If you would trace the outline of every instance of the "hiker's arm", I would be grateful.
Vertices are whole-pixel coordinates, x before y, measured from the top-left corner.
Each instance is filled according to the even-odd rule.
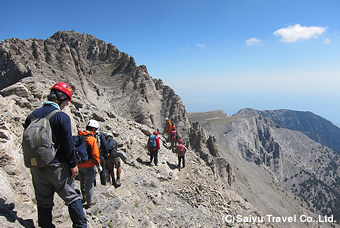
[[[159,151],[160,147],[159,138],[157,137],[156,138],[156,142],[157,148]]]
[[[57,115],[57,117],[61,118],[60,131],[59,130],[61,146],[62,147],[65,158],[66,163],[68,164],[70,168],[72,168],[76,167],[77,161],[74,144],[72,134],[71,121],[69,117],[66,113],[60,112],[54,115]]]
[[[71,178],[74,178],[79,175],[78,174],[79,171],[77,166],[73,168],[70,168],[71,172]]]
[[[184,145],[184,152],[186,153],[188,150]]]
[[[93,158],[97,161],[98,167],[100,164],[99,150],[98,146],[97,141],[93,136],[94,142],[90,145],[92,145],[92,150]]]

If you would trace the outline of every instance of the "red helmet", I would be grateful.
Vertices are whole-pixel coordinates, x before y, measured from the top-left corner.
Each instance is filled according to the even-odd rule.
[[[174,126],[171,128],[175,130],[177,128]]]
[[[156,131],[153,132],[154,135],[158,135],[158,132]]]
[[[52,87],[49,89],[53,90],[51,89],[56,89],[61,91],[66,94],[69,98],[70,103],[72,100],[72,88],[67,84],[63,82],[59,82],[57,83]]]
[[[178,143],[182,143],[182,140],[180,139],[179,138]]]

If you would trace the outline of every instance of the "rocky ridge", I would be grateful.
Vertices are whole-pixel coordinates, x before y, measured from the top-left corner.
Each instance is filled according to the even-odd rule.
[[[233,226],[233,222],[226,222],[224,218],[228,215],[259,216],[264,215],[232,190],[230,186],[218,180],[210,167],[206,166],[206,162],[198,156],[192,150],[187,153],[187,166],[179,172],[176,167],[177,158],[168,148],[165,139],[161,137],[162,147],[160,151],[160,166],[150,166],[148,162],[149,158],[145,149],[147,137],[153,129],[147,126],[124,118],[112,112],[109,116],[106,112],[95,111],[91,117],[100,121],[103,131],[108,132],[113,130],[119,135],[115,138],[133,159],[136,166],[123,164],[122,181],[122,186],[116,189],[111,185],[102,186],[97,175],[97,185],[95,191],[98,203],[86,211],[90,227],[162,227],[166,226],[175,227],[224,227]],[[34,77],[29,77],[1,91],[0,101],[1,127],[1,142],[0,153],[1,157],[0,170],[1,176],[0,193],[1,205],[0,222],[8,227],[34,227],[37,222],[34,194],[29,171],[23,164],[23,159],[20,145],[22,130],[22,124],[28,114],[36,107],[40,106],[44,99],[43,93],[55,82],[50,80],[36,81]],[[70,223],[67,209],[56,195],[55,200],[55,206],[53,211],[55,224],[59,227],[69,227]],[[65,111],[72,117],[73,129],[75,133],[77,128],[84,129],[85,125],[76,121],[75,105],[71,104]],[[270,223],[264,222],[255,225],[259,227],[268,227]],[[75,183],[79,188],[79,181]]]
[[[8,39],[0,43],[0,79],[3,96],[11,92],[11,88],[4,88],[25,77],[33,77],[37,80],[44,80],[63,81],[69,84],[74,90],[73,102],[74,106],[71,111],[74,115],[76,125],[86,122],[91,118],[95,118],[101,121],[105,120],[96,113],[103,112],[112,118],[116,113],[128,120],[132,120],[157,130],[161,133],[165,133],[165,117],[170,118],[177,128],[184,143],[190,147],[189,137],[190,125],[185,108],[180,97],[168,86],[164,85],[162,81],[153,78],[149,75],[145,66],[137,66],[133,57],[119,50],[111,44],[107,44],[91,35],[74,32],[59,31],[45,40],[29,39],[25,41],[20,39]],[[222,165],[222,168],[215,169],[215,174],[219,177],[225,175],[222,163],[228,163],[224,161],[216,164],[210,164],[210,167]],[[203,137],[202,145],[205,149],[201,154],[207,154],[209,158],[210,151],[207,143]],[[41,95],[35,95],[39,99],[47,93],[40,91]],[[233,171],[229,168],[226,172]],[[217,173],[221,170],[223,174]]]
[[[71,117],[74,135],[80,129],[84,129],[88,119],[95,119],[100,122],[104,132],[117,131],[117,140],[130,154],[136,166],[123,165],[123,187],[116,189],[111,186],[102,186],[97,184],[96,191],[98,202],[94,207],[86,211],[90,227],[130,226],[141,227],[159,227],[163,226],[184,227],[221,227],[232,226],[234,222],[226,222],[224,218],[228,215],[258,216],[262,213],[231,190],[235,180],[232,167],[222,158],[218,157],[218,148],[215,140],[200,129],[191,128],[185,109],[179,96],[169,87],[148,75],[146,66],[136,66],[132,57],[119,51],[111,44],[106,44],[92,36],[73,32],[59,32],[45,40],[29,39],[25,41],[18,39],[8,39],[0,43],[0,79],[1,83],[0,110],[0,137],[1,209],[0,224],[6,224],[10,227],[33,227],[36,222],[36,208],[29,170],[23,166],[21,145],[22,125],[27,115],[45,101],[50,87],[58,81],[66,81],[74,90],[73,102],[65,110]],[[158,167],[149,166],[145,145],[148,135],[156,129],[164,134],[164,117],[170,117],[176,124],[182,138],[189,148],[197,146],[201,151],[191,150],[187,156],[187,167],[179,173],[176,168],[177,158],[168,148],[166,141],[161,136],[162,146],[160,153],[160,163]],[[57,196],[55,197],[54,220],[58,227],[69,227],[70,222],[66,208]],[[266,222],[256,224],[260,227],[271,226]]]

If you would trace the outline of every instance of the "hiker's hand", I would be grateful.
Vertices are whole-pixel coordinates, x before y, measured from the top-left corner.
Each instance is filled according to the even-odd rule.
[[[98,166],[98,171],[101,172],[102,172],[103,168],[102,169],[101,165]]]
[[[71,178],[74,178],[79,175],[78,174],[79,171],[77,166],[73,168],[69,168],[71,169],[71,174],[72,172]]]

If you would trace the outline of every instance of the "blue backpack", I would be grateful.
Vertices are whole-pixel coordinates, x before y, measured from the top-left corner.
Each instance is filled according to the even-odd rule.
[[[150,135],[149,140],[148,148],[151,149],[156,149],[156,145],[157,147],[156,142],[156,136],[154,135]]]
[[[82,163],[87,161],[89,160],[89,156],[87,151],[86,138],[85,136],[79,135],[75,135],[77,136],[73,136],[74,143],[76,155],[78,160],[78,163]]]

